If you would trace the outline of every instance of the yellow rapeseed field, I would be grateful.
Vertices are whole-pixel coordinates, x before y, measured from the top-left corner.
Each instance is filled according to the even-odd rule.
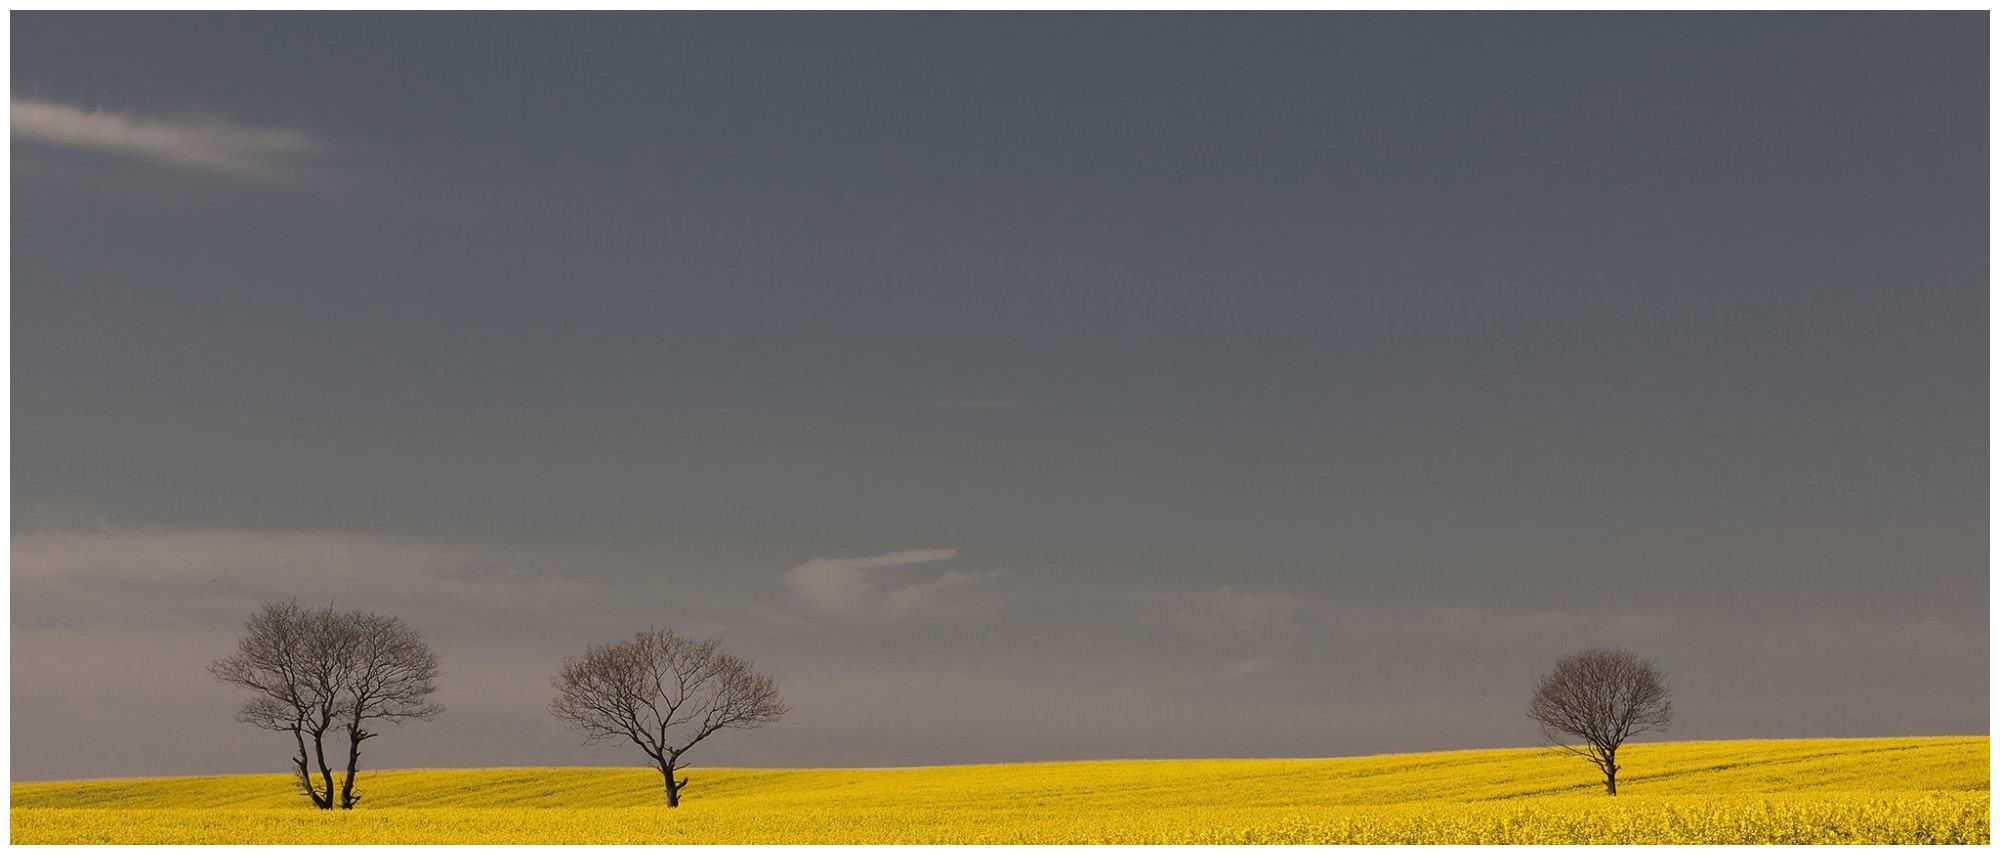
[[[1585,763],[1539,748],[1321,759],[1101,761],[891,769],[696,769],[683,808],[664,808],[657,774],[649,770],[568,768],[382,771],[362,776],[366,802],[352,813],[313,811],[280,775],[26,783],[11,786],[11,841],[20,843],[1583,843],[1986,843],[1990,840],[1987,737],[1920,738],[1683,742],[1627,746],[1617,798],[1606,797]]]

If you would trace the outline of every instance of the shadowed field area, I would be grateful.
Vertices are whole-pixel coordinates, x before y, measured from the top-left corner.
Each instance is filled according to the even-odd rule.
[[[1484,842],[1983,843],[1989,841],[1989,740],[1985,737],[1685,742],[1630,745],[1623,754],[1619,797],[1605,797],[1595,771],[1579,760],[1540,748],[1322,759],[1106,761],[885,769],[694,769],[683,808],[665,809],[658,773],[637,769],[565,768],[380,771],[361,775],[362,806],[349,813],[313,811],[282,774],[13,784],[11,840],[16,843],[263,842],[570,842],[879,843],[903,842],[1476,843]]]

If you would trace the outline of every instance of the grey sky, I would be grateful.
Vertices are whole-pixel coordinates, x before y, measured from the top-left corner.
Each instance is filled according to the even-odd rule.
[[[1585,643],[1620,643],[1658,658],[1676,681],[1679,738],[1987,732],[1987,38],[1984,16],[866,16],[16,15],[13,40],[13,772],[16,778],[280,770],[283,742],[228,720],[235,701],[202,673],[259,597],[291,595],[401,613],[433,636],[446,664],[445,717],[371,742],[376,766],[631,763],[636,754],[578,742],[544,714],[547,674],[584,645],[656,623],[721,638],[780,679],[795,713],[780,726],[702,746],[703,764],[876,765],[1111,756],[1318,755],[1528,744],[1525,692],[1553,657]]]

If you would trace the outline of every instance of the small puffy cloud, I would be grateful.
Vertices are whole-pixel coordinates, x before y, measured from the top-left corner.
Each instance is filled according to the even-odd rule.
[[[901,550],[877,556],[850,558],[815,558],[786,572],[785,583],[804,604],[813,610],[847,620],[862,622],[886,622],[917,615],[951,612],[954,604],[949,592],[975,582],[977,574],[954,570],[913,580],[907,578],[911,567],[957,558],[957,549]]]
[[[16,97],[11,102],[11,123],[13,140],[129,158],[175,168],[270,184],[292,184],[303,180],[313,160],[326,154],[331,147],[313,136],[293,130],[247,125],[219,119],[174,119],[150,118]]]

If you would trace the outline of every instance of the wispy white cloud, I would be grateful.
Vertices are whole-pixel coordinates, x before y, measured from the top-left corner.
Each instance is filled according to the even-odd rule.
[[[1203,636],[1239,637],[1284,634],[1296,631],[1301,603],[1299,598],[1278,593],[1243,591],[1229,585],[1223,585],[1207,592],[1138,591],[1129,595],[1134,613],[1152,622],[1171,626]]]
[[[1621,639],[1657,639],[1673,631],[1677,623],[1663,614],[1638,612],[1577,613],[1553,609],[1522,611],[1466,606],[1349,606],[1326,598],[1267,591],[1242,590],[1227,584],[1205,591],[1124,591],[1117,599],[1121,608],[1145,622],[1174,628],[1211,641],[1270,641],[1302,636],[1321,638],[1338,637],[1378,640],[1395,637],[1439,639],[1484,638],[1496,643],[1560,639],[1593,639],[1612,644]]]
[[[955,570],[913,581],[891,579],[884,571],[893,573],[902,568],[956,559],[957,549],[901,550],[877,556],[850,558],[815,558],[788,571],[784,581],[807,607],[843,619],[865,622],[889,621],[915,615],[948,612],[956,605],[948,593],[975,582],[977,574]]]
[[[204,666],[230,650],[239,627],[261,599],[285,598],[396,614],[423,633],[444,660],[445,676],[439,696],[459,728],[497,728],[550,759],[572,755],[575,738],[545,715],[546,681],[563,656],[648,625],[663,624],[700,636],[726,634],[704,620],[727,621],[731,612],[679,585],[607,584],[578,569],[604,566],[605,555],[568,549],[546,550],[345,533],[128,528],[82,520],[83,530],[44,529],[14,534],[11,545],[13,686],[30,705],[15,707],[15,726],[34,736],[33,745],[17,742],[15,772],[38,775],[264,768],[271,743],[254,733],[227,725],[238,698],[205,675]],[[397,738],[399,756],[421,759],[428,748]],[[74,746],[87,741],[93,754],[76,754]]]
[[[1560,637],[1582,637],[1607,639],[1602,643],[1616,643],[1618,639],[1656,638],[1675,630],[1675,622],[1663,614],[1625,611],[1578,613],[1552,609],[1518,612],[1462,606],[1447,606],[1426,609],[1396,618],[1401,626],[1440,636],[1503,639]],[[1349,622],[1361,623],[1359,619],[1350,614]]]
[[[259,600],[288,597],[369,608],[394,608],[426,621],[464,621],[465,606],[487,615],[527,616],[552,604],[579,608],[599,604],[604,595],[592,586],[534,570],[535,557],[482,547],[336,533],[233,531],[114,528],[96,531],[43,531],[12,537],[12,578],[16,601],[35,605],[21,622],[73,625],[80,621],[141,622],[152,625],[232,626]]]
[[[218,119],[184,119],[150,118],[17,97],[11,100],[11,135],[18,141],[132,158],[164,166],[271,184],[294,184],[304,179],[316,160],[330,152],[331,146],[314,136],[294,130],[249,125]]]

